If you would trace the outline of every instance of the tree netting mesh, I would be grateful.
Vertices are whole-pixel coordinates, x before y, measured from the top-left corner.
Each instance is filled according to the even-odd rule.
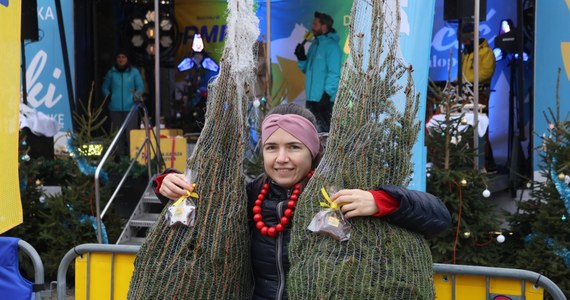
[[[188,162],[188,168],[198,172],[196,191],[201,197],[195,201],[197,206],[195,226],[191,228],[180,226],[169,227],[164,216],[166,209],[148,235],[137,256],[128,299],[249,299],[252,291],[252,279],[249,255],[249,233],[247,220],[245,182],[241,171],[246,139],[245,118],[248,89],[254,81],[254,45],[259,34],[258,20],[253,9],[253,0],[229,0],[228,5],[228,32],[218,78],[209,85],[209,96],[205,124],[194,151]]]
[[[317,235],[307,231],[307,226],[315,214],[321,209],[319,202],[323,201],[319,192],[320,188],[330,184],[343,188],[373,189],[381,184],[405,186],[409,183],[412,170],[411,152],[421,125],[417,117],[419,95],[415,93],[411,75],[411,67],[406,66],[399,56],[400,9],[398,0],[355,0],[351,14],[350,40],[351,52],[342,72],[338,95],[335,103],[330,132],[323,158],[314,175],[303,192],[295,214],[289,251],[290,269],[288,276],[288,293],[290,299],[429,299],[434,298],[431,254],[426,240],[419,234],[411,232],[373,217],[358,217],[350,219],[352,225],[351,236],[347,242],[340,242],[329,237]],[[399,98],[404,99],[405,107],[398,108],[393,100]]]

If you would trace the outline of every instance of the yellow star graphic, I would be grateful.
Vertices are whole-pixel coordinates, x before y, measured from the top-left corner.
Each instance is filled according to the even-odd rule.
[[[570,42],[561,42],[561,50],[563,61],[565,68],[566,73],[569,81],[570,79]],[[567,0],[567,2],[570,1],[570,0]]]
[[[570,80],[570,42],[561,42],[561,52],[568,80]],[[568,7],[568,8],[570,12],[570,0],[565,1]]]
[[[302,72],[298,67],[296,61],[287,59],[282,57],[278,57],[279,64],[281,68],[282,78],[283,81],[282,84],[286,94],[286,97],[291,101],[297,97],[298,97],[300,93],[304,91],[305,87],[305,76]]]

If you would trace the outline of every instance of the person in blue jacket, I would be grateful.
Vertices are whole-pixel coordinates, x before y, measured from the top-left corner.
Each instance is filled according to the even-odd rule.
[[[318,129],[319,132],[328,132],[329,130],[333,106],[338,88],[340,76],[342,53],[339,44],[339,36],[333,26],[333,20],[331,16],[319,12],[315,12],[312,27],[312,31],[315,37],[306,55],[305,53],[304,42],[297,45],[295,50],[295,54],[298,60],[298,66],[306,76],[305,86],[306,96],[306,107],[317,117]]]
[[[107,103],[111,125],[116,129],[120,128],[136,101],[140,101],[144,88],[142,77],[138,69],[131,66],[127,52],[122,50],[117,52],[115,65],[107,72],[104,78],[102,86],[102,91]],[[126,134],[122,136],[128,137],[128,131],[138,128],[138,117],[134,116],[126,126]],[[119,154],[128,154],[128,148],[126,148],[127,140],[126,138],[119,142],[118,149]]]

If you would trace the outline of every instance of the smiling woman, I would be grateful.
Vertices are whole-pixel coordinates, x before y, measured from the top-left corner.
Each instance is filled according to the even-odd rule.
[[[311,195],[300,197],[322,156],[323,148],[320,143],[315,124],[315,118],[309,110],[293,104],[279,106],[270,111],[262,124],[262,152],[265,172],[247,186],[248,214],[251,242],[250,253],[255,283],[252,299],[281,299],[287,297],[287,275],[289,271],[289,255],[288,248],[292,224],[306,228],[308,224],[294,223],[294,216],[298,201],[308,201]],[[446,228],[450,221],[448,212],[439,199],[431,195],[392,186],[381,186],[377,190],[342,189],[329,198],[342,208],[340,209],[346,218],[354,218],[372,216],[429,236]],[[183,174],[169,173],[161,176],[155,182],[157,195],[164,201],[178,198],[193,190],[192,183],[187,182]]]
[[[312,161],[311,153],[307,147],[294,136],[282,129],[278,129],[267,139],[263,149],[263,158],[266,174],[281,186],[290,187],[301,180],[309,171],[311,167]]]
[[[281,114],[275,109],[264,121],[262,125],[262,136],[264,169],[268,177],[272,179],[281,186],[289,188],[300,181],[309,171],[313,166],[313,160],[318,158],[321,148],[319,138],[314,124],[309,119],[298,114]],[[292,105],[282,107],[292,110],[299,110],[302,108]]]

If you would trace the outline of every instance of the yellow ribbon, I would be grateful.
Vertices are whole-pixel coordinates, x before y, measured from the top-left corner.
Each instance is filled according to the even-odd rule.
[[[331,200],[329,195],[328,194],[328,193],[324,187],[322,187],[321,190],[320,189],[322,195],[327,202],[320,202],[320,206],[334,209],[339,209],[340,206],[336,203]]]
[[[186,190],[186,195],[181,196],[173,205],[174,206],[178,206],[184,199],[189,197],[197,199],[199,198],[199,195],[195,192],[191,192]],[[196,184],[193,184],[192,186],[194,191],[196,187]]]

